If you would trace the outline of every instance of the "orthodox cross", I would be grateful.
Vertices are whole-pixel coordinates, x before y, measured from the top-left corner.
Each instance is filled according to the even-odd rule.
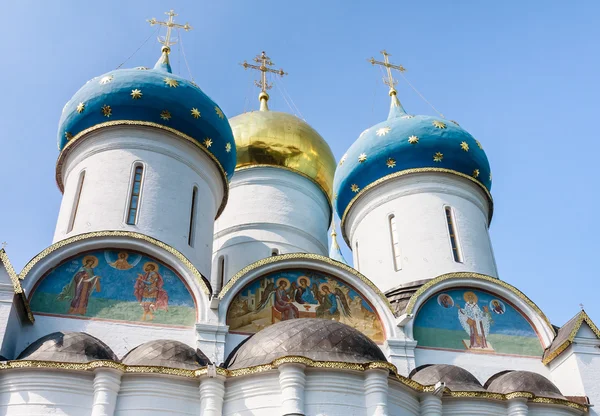
[[[8,244],[5,240],[4,242],[1,243],[2,249],[5,249]]]
[[[391,70],[394,69],[398,70],[400,72],[404,72],[407,70],[401,65],[395,65],[390,63],[388,57],[392,56],[384,50],[380,52],[384,57],[384,61],[376,61],[373,57],[368,61],[374,65],[379,65],[385,67],[387,72],[387,78],[385,77],[383,78],[383,82],[390,87],[390,93],[395,91],[394,87],[398,81],[393,79]]]
[[[165,38],[158,37],[158,41],[166,47],[170,49],[170,46],[176,43],[178,40],[171,40],[171,32],[173,28],[182,29],[186,31],[192,30],[192,28],[187,22],[183,25],[178,24],[174,23],[174,17],[178,15],[172,10],[164,13],[169,17],[168,21],[159,21],[155,18],[147,20],[150,24],[152,26],[156,24],[167,27],[167,32]]]
[[[262,55],[257,55],[253,60],[260,65],[249,64],[245,60],[241,65],[246,69],[250,68],[256,70],[261,71],[261,81],[255,81],[255,85],[260,88],[261,88],[262,92],[266,94],[266,90],[272,88],[272,85],[267,82],[266,76],[268,72],[280,75],[282,77],[288,74],[281,69],[277,70],[268,67],[275,65],[267,55],[263,50]]]

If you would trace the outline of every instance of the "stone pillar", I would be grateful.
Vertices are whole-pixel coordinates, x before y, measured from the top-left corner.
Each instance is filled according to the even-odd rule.
[[[367,416],[388,416],[387,408],[388,380],[389,371],[380,369],[374,369],[365,371],[365,399],[367,410]]]
[[[526,398],[513,398],[508,401],[508,416],[528,416],[528,407]]]
[[[442,402],[441,398],[436,395],[432,394],[424,394],[421,398],[420,415],[425,416],[442,416]]]
[[[222,413],[225,391],[224,381],[225,383],[225,377],[218,375],[214,375],[202,379],[200,383],[200,416],[221,416]]]
[[[94,371],[94,382],[93,380],[94,395],[92,411],[92,416],[113,416],[119,391],[120,389],[122,372],[119,370],[108,368],[99,368]]]
[[[278,366],[281,392],[281,414],[284,416],[304,416],[304,389],[306,381],[306,377],[304,371],[305,365],[294,363],[285,363]]]

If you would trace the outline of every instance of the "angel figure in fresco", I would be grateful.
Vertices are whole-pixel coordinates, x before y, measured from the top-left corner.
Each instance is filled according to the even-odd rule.
[[[315,297],[314,292],[316,289],[316,283],[310,288],[310,281],[308,277],[304,276],[300,276],[297,281],[298,285],[295,290],[295,294],[294,297],[296,302],[300,304],[313,304],[313,305],[318,303]]]
[[[464,293],[463,297],[465,301],[465,305],[461,309],[460,305],[456,305],[458,309],[458,316],[460,323],[463,328],[470,336],[469,343],[469,348],[478,348],[485,349],[489,348],[487,340],[489,333],[490,327],[493,322],[491,314],[487,305],[481,310],[478,304],[478,299],[475,293],[469,291]]]
[[[122,251],[118,253],[117,258],[118,259],[111,263],[108,263],[113,267],[119,270],[126,270],[130,269],[134,266],[128,262],[128,256],[129,256],[127,252]]]
[[[293,304],[296,287],[294,283],[288,290],[289,281],[285,278],[281,278],[276,282],[277,288],[271,281],[266,287],[261,296],[261,301],[256,310],[261,310],[266,306],[273,295],[275,296],[273,307],[281,314],[281,320],[295,319],[299,317],[299,312],[297,307]]]
[[[164,281],[158,270],[158,265],[152,262],[148,262],[143,266],[144,274],[138,274],[134,287],[134,295],[143,310],[142,321],[154,319],[154,313],[158,310],[168,311],[168,293],[163,289]]]
[[[341,314],[346,317],[351,317],[348,301],[346,297],[339,287],[335,288],[333,294],[330,290],[329,286],[325,284],[322,284],[319,291],[318,289],[315,294],[317,297],[319,304],[316,310],[316,314],[317,318],[330,319],[334,319],[339,321],[340,315]]]
[[[90,295],[93,291],[100,292],[100,276],[95,276],[94,269],[98,264],[98,260],[96,256],[88,255],[83,258],[81,267],[76,272],[69,283],[65,286],[57,297],[58,301],[67,300],[71,300],[70,307],[68,313],[71,314],[86,315]]]

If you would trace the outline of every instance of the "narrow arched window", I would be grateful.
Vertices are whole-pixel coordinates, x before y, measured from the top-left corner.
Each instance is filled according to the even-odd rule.
[[[80,173],[77,185],[75,196],[73,202],[73,206],[71,212],[67,229],[67,233],[71,232],[73,229],[77,213],[80,200],[84,182],[85,176],[85,169]]]
[[[454,214],[452,208],[448,206],[445,207],[445,212],[448,229],[449,237],[451,245],[453,256],[455,262],[462,262],[462,257],[458,241],[457,231],[456,227]]]
[[[194,247],[195,236],[196,214],[197,197],[198,189],[195,185],[192,192],[191,211],[189,224],[188,243],[190,247]]]
[[[226,256],[222,255],[218,258],[217,271],[217,292],[218,290],[219,292],[222,287],[224,282],[225,268],[225,257]]]
[[[389,227],[391,244],[393,260],[394,270],[397,271],[401,270],[401,255],[398,236],[395,215],[389,215]]]
[[[358,272],[360,268],[359,257],[359,246],[358,241],[356,241],[355,246],[354,254],[355,260],[354,262],[356,267],[355,268]]]
[[[143,173],[143,166],[140,164],[135,166],[133,178],[131,187],[130,196],[128,207],[127,222],[128,225],[136,225],[138,218],[138,211],[141,194],[142,181]]]

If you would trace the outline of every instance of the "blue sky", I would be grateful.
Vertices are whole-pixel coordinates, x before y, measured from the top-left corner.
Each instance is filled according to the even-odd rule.
[[[361,2],[312,0],[285,2],[235,0],[211,2],[159,0],[87,2],[72,0],[50,1],[3,1],[3,53],[0,125],[2,186],[0,240],[9,242],[7,251],[17,270],[51,242],[61,198],[54,180],[57,126],[63,105],[88,80],[120,65],[154,32],[145,19],[164,17],[163,12],[174,7],[180,22],[188,21],[195,29],[183,35],[183,44],[193,78],[231,117],[257,106],[253,75],[238,65],[265,50],[275,63],[289,73],[282,83],[305,119],[326,138],[338,160],[362,130],[386,118],[389,100],[379,72],[365,60],[386,48],[394,61],[407,67],[406,76],[446,118],[456,120],[482,143],[493,168],[495,209],[491,233],[501,279],[515,285],[539,305],[554,323],[561,325],[578,311],[580,302],[600,324],[596,259],[599,249],[600,225],[593,213],[599,202],[597,166],[600,150],[598,111],[600,60],[598,51],[600,3],[594,0],[567,3],[556,1],[365,1]],[[435,114],[401,79],[398,88],[401,101],[410,113]],[[153,36],[124,66],[152,66],[158,58],[160,49]],[[172,63],[175,72],[189,77],[180,47],[173,46]],[[273,110],[292,111],[275,87],[270,105]]]

